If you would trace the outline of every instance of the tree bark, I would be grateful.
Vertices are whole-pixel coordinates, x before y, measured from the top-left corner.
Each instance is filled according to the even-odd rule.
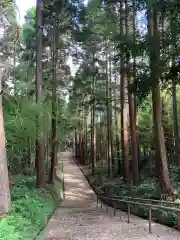
[[[162,125],[162,109],[160,95],[159,75],[160,73],[159,65],[160,57],[160,44],[158,27],[157,20],[157,11],[154,9],[150,9],[148,12],[148,24],[150,47],[150,63],[152,87],[152,95],[153,111],[154,131],[156,147],[156,161],[160,160],[159,161],[160,171],[160,183],[162,191],[168,194],[168,195],[172,195],[173,193],[172,186],[170,181],[167,160],[165,145],[164,136],[164,131]]]
[[[128,104],[128,100],[127,98],[128,96],[127,85],[128,87],[127,78],[125,75],[124,56],[124,49],[122,49],[120,63],[121,72],[120,79],[120,89],[121,109],[121,143],[123,162],[123,167],[124,165],[123,174],[123,178],[125,182],[128,182],[129,180],[129,138],[128,125],[129,113],[128,108],[129,108]],[[124,2],[120,1],[120,32],[121,36],[122,36],[126,35],[124,33],[123,26],[125,22],[124,19],[124,13],[122,7],[123,7],[123,3]]]
[[[41,26],[42,28],[42,23],[41,0],[37,0],[36,5],[36,29],[37,39],[37,43],[36,48],[37,46],[36,61],[36,100],[37,104],[40,104],[42,100],[42,31]],[[43,135],[40,129],[40,119],[38,115],[37,117],[37,130],[36,149],[36,161],[37,177],[37,181],[36,185],[38,189],[44,185],[45,178],[44,161],[44,146]],[[40,136],[38,136],[38,129],[40,132]]]
[[[92,150],[91,148],[92,152],[92,175],[94,175],[96,171],[96,133],[95,112],[95,95],[94,97],[95,91],[95,68],[94,63],[95,65],[94,60],[94,54],[93,52],[93,56],[92,61],[93,61],[92,65],[93,64],[92,68],[93,68],[92,84],[93,100],[91,114],[91,128],[92,126],[91,133],[91,144]]]
[[[179,135],[178,116],[177,102],[176,89],[176,83],[177,79],[172,79],[172,94],[173,112],[173,130],[174,134],[175,150],[175,160],[177,165],[180,165],[180,140]],[[171,36],[173,44],[172,47],[172,65],[176,64],[175,63],[175,60],[177,48],[177,27],[176,18],[178,17],[177,14],[176,9],[172,9],[171,12],[170,20],[171,26]]]
[[[174,132],[175,148],[175,158],[177,165],[180,165],[180,143],[179,132],[178,121],[177,104],[176,89],[176,85],[173,81],[172,86],[172,93],[173,109],[173,122],[174,120],[173,127]]]
[[[132,167],[133,179],[133,183],[136,185],[138,185],[140,181],[139,168],[139,158],[137,142],[136,125],[136,115],[135,110],[136,112],[135,103],[135,97],[133,93],[129,92],[128,93],[129,110],[130,128],[131,137],[132,153]],[[133,3],[133,45],[135,45],[135,7]],[[133,76],[135,80],[135,70],[136,72],[135,65],[135,54],[137,53],[133,53]],[[128,41],[128,23],[126,23],[126,37]],[[128,15],[129,15],[127,8],[128,9],[127,1],[126,3],[126,19],[128,19]],[[128,75],[128,82],[130,85],[131,81],[131,77],[129,73]],[[127,63],[129,64],[129,59],[127,59]]]
[[[0,140],[1,138],[0,147],[0,168],[1,172],[0,177],[0,214],[4,214],[9,212],[10,208],[11,200],[9,187],[10,183],[9,182],[8,171],[8,167],[6,151],[5,142],[4,122],[3,112],[2,99],[2,95],[0,95]],[[0,93],[2,90],[2,83],[3,71],[1,67],[0,68]]]
[[[49,177],[49,182],[52,183],[54,182],[55,172],[55,165],[57,161],[57,117],[56,115],[57,111],[57,107],[56,90],[57,86],[56,75],[57,55],[57,50],[58,52],[57,45],[57,29],[55,29],[53,33],[52,42],[52,60],[53,64],[52,73],[52,121],[51,125],[52,129],[51,142],[52,146],[51,151],[51,165]]]
[[[110,81],[111,81],[108,77],[108,57],[106,52],[106,102],[107,120],[107,148],[108,172],[108,177],[111,178],[112,176],[112,124],[111,113],[112,109],[110,101],[111,101],[111,85]]]

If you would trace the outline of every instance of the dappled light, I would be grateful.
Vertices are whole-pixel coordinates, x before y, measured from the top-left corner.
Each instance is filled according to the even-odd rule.
[[[0,240],[23,240],[54,239],[67,240],[132,240],[180,240],[180,106],[180,5],[178,0],[102,0],[0,0],[0,176]],[[23,11],[26,16],[18,16]]]
[[[57,239],[73,239],[82,240],[87,239],[98,240],[96,239],[103,240],[119,239],[120,235],[124,239],[130,239],[143,240],[147,239],[152,240],[160,239],[165,240],[170,235],[172,240],[179,240],[180,234],[174,230],[154,223],[152,226],[153,228],[153,234],[148,234],[148,221],[131,215],[131,222],[127,224],[127,213],[117,210],[115,217],[113,213],[113,208],[109,207],[107,212],[104,203],[102,207],[97,207],[97,199],[95,194],[84,177],[82,173],[76,164],[72,159],[72,154],[68,152],[62,154],[63,158],[64,168],[63,166],[65,187],[65,198],[64,200],[54,214],[45,229],[45,239]],[[162,236],[159,239],[158,236]]]

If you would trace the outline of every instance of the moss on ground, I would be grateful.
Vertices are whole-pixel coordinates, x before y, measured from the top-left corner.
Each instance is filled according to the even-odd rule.
[[[26,179],[20,181],[20,183],[13,187],[11,192],[12,202],[11,212],[4,218],[0,220],[0,239],[5,240],[32,240],[33,236],[40,230],[44,227],[45,221],[48,216],[51,215],[55,207],[55,197],[56,193],[49,189],[57,188],[57,186],[50,188],[50,186],[46,187],[43,189],[39,190],[35,188],[35,178],[31,177],[26,177]]]

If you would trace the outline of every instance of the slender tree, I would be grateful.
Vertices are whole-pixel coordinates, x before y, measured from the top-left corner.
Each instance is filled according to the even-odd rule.
[[[36,5],[36,32],[37,36],[36,49],[36,100],[37,104],[41,104],[43,95],[42,92],[42,84],[43,86],[42,77],[42,50],[43,52],[42,45],[42,37],[43,33],[42,24],[42,9],[41,11],[42,6],[42,2],[41,0],[37,0]],[[40,129],[40,119],[38,115],[37,117],[37,133],[38,135],[36,141],[36,159],[37,179],[37,186],[38,188],[43,186],[45,178],[44,163],[44,145],[42,133]]]

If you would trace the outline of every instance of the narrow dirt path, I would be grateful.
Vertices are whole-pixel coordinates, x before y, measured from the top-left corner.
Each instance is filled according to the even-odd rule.
[[[113,212],[111,208],[108,209],[108,213],[106,213],[105,209],[97,208],[96,203],[96,197],[82,173],[71,157],[71,153],[61,153],[60,159],[63,159],[64,165],[65,198],[50,220],[45,230],[45,235],[44,239],[49,240],[110,240],[149,240],[180,240],[180,233],[177,231],[167,227],[157,224],[153,224],[152,228],[153,230],[153,234],[148,234],[148,221],[139,218],[131,215],[131,223],[127,224],[127,214],[121,211],[117,211],[116,216],[113,216]]]

